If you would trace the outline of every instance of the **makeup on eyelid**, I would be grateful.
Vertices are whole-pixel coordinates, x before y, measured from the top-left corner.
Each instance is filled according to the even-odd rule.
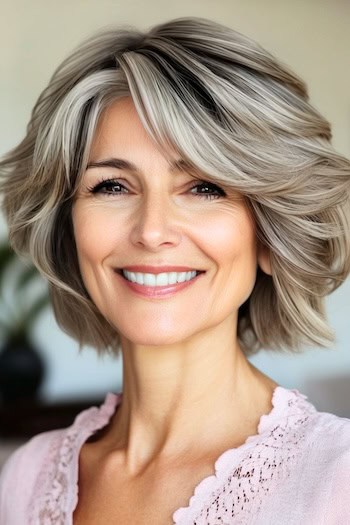
[[[87,187],[87,189],[90,193],[95,194],[99,193],[110,196],[122,195],[126,192],[117,192],[108,193],[107,191],[103,192],[99,190],[105,189],[109,186],[111,190],[111,188],[117,186],[126,190],[128,189],[116,179],[112,178],[102,179],[101,181],[94,185]],[[205,187],[214,189],[216,192],[216,194],[210,193],[199,193],[195,194],[195,195],[208,200],[212,200],[227,196],[226,195],[226,192],[216,184],[210,182],[197,180],[194,185],[190,186],[190,190],[200,187]]]

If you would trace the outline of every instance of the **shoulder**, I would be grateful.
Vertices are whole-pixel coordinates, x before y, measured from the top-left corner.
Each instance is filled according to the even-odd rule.
[[[32,472],[31,467],[35,466],[37,470],[45,459],[53,443],[61,437],[65,429],[60,429],[39,434],[30,439],[29,441],[15,450],[5,463],[0,474],[0,490],[2,490],[4,482],[7,484],[20,479],[20,474],[24,472]]]
[[[336,457],[341,456],[343,451],[348,451],[350,444],[350,419],[338,416],[333,413],[319,411],[314,404],[310,402],[307,396],[301,393],[296,389],[290,390],[282,388],[280,395],[283,399],[283,404],[280,400],[280,407],[279,420],[284,427],[292,434],[297,431],[300,435],[299,440],[302,444],[302,448],[309,449],[316,454],[323,452],[328,453]]]
[[[16,450],[6,462],[0,474],[0,524],[22,525],[28,522],[28,512],[36,516],[36,512],[47,505],[47,497],[52,499],[52,506],[57,504],[54,494],[54,488],[61,484],[64,494],[61,499],[60,504],[68,498],[68,492],[76,486],[77,469],[76,467],[81,446],[90,435],[107,424],[121,398],[118,394],[108,393],[104,402],[100,407],[93,406],[84,410],[78,414],[70,427],[41,433],[37,435]],[[65,483],[61,483],[64,477]]]
[[[295,390],[293,391],[296,392],[297,408],[296,412],[297,428],[299,430],[304,459],[309,462],[312,460],[323,463],[324,469],[331,468],[337,464],[348,460],[350,448],[350,419],[345,417],[341,417],[333,413],[320,411],[309,401],[306,396]]]
[[[322,475],[326,478],[329,486],[325,508],[325,523],[330,524],[349,523],[350,515],[350,419],[339,417],[333,414],[321,413],[320,417],[323,419],[321,428],[323,432],[318,434],[320,446],[319,447],[318,459],[323,467]]]
[[[317,412],[314,417],[314,429],[310,446],[316,456],[323,461],[325,467],[332,465],[335,477],[344,473],[350,482],[350,419],[326,412]]]
[[[318,450],[326,452],[335,459],[339,458],[346,457],[350,450],[350,419],[338,416],[332,413],[317,411],[310,420],[309,425],[309,430],[312,436],[311,442],[313,449],[317,452]]]
[[[275,444],[279,446],[281,460],[286,464],[286,471],[289,479],[294,477],[297,489],[302,481],[304,493],[309,486],[309,493],[314,492],[316,478],[318,490],[322,487],[329,493],[333,480],[342,475],[349,476],[350,446],[350,419],[328,412],[319,411],[307,398],[296,389],[290,390],[282,389],[280,393],[283,402],[280,400],[278,416],[269,422],[271,433],[268,443],[273,445],[273,451],[275,451]]]
[[[332,525],[350,523],[350,419],[339,417],[334,414],[317,411],[315,407],[304,400],[299,406],[300,410],[292,410],[288,413],[285,438],[279,438],[283,433],[277,424],[272,430],[277,432],[272,443],[272,450],[268,449],[268,455],[260,469],[263,474],[265,488],[269,490],[269,495],[264,500],[254,523],[275,523],[276,515],[288,516],[288,523],[304,523],[315,525],[321,523]],[[281,471],[276,473],[272,481],[272,474],[277,465]]]
[[[330,525],[349,522],[350,516],[350,419],[326,412],[315,411],[308,420],[305,431],[307,437],[301,461],[295,472],[295,485],[293,493],[298,495],[299,503],[303,502],[304,507],[308,509],[308,519],[312,520],[317,515],[320,521]]]
[[[24,523],[25,509],[35,485],[39,473],[47,462],[51,461],[52,451],[54,447],[60,443],[65,429],[60,429],[39,434],[32,438],[26,443],[18,448],[6,461],[0,473],[0,523],[10,523],[14,525],[18,523]],[[16,510],[16,515],[12,516],[14,513],[14,506]]]
[[[120,399],[119,395],[109,393],[104,402],[100,407],[93,406],[84,410],[77,415],[71,426],[38,434],[32,438],[26,443],[15,450],[5,463],[0,473],[0,491],[4,485],[13,481],[24,473],[39,471],[47,460],[55,459],[65,441],[68,441],[72,450],[76,447],[81,445],[81,438],[85,438],[98,429],[104,426],[109,420],[114,411],[116,406]]]

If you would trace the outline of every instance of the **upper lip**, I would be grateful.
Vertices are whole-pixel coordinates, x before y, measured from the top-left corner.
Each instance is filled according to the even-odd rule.
[[[195,271],[193,270],[200,271],[205,271],[203,270],[197,270],[193,267],[181,266],[172,266],[168,265],[164,266],[137,265],[136,265],[128,266],[119,269],[122,270],[126,270],[132,272],[149,273],[156,274],[168,272],[182,272]]]

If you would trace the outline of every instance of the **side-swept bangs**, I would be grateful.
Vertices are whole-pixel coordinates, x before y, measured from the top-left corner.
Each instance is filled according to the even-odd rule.
[[[115,328],[101,315],[92,301],[81,279],[72,226],[71,212],[80,179],[86,168],[92,141],[101,114],[114,101],[126,96],[131,96],[144,127],[166,155],[175,149],[187,163],[210,179],[230,186],[245,198],[256,223],[257,239],[270,249],[272,275],[266,275],[258,268],[256,283],[251,296],[239,311],[238,338],[247,356],[263,348],[298,351],[304,345],[329,346],[335,339],[326,319],[323,299],[344,281],[350,270],[350,161],[332,149],[330,124],[310,105],[305,83],[255,42],[235,31],[205,19],[183,18],[159,25],[144,33],[124,28],[100,32],[82,44],[56,71],[34,108],[25,139],[1,161],[0,190],[4,196],[2,205],[8,222],[10,243],[18,254],[30,258],[49,283],[53,307],[58,324],[82,346],[89,343],[99,351],[119,352],[119,337]]]

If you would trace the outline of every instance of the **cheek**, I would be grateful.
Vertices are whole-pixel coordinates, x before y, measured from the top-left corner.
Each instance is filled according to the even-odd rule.
[[[220,220],[214,221],[205,228],[207,238],[211,240],[212,244],[221,260],[229,264],[235,262],[241,261],[245,264],[256,266],[256,259],[257,255],[256,240],[254,224],[245,210],[243,209],[228,213],[222,216]]]
[[[73,222],[74,233],[79,262],[82,270],[87,265],[101,261],[107,255],[115,233],[111,224],[105,218],[105,214],[101,213],[97,213],[89,208],[78,208],[74,212],[72,216]]]

